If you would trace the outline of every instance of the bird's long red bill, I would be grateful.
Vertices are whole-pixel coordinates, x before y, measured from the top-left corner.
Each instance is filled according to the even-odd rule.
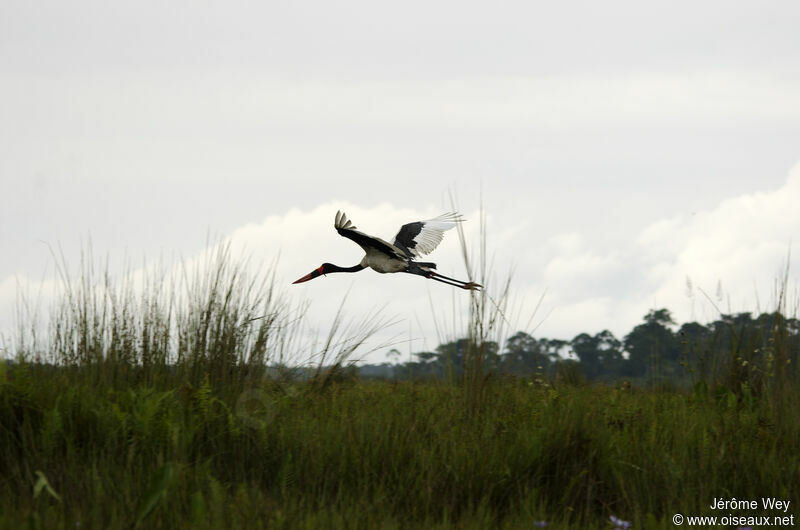
[[[317,277],[324,273],[324,269],[325,265],[323,265],[318,268],[314,270],[310,273],[291,283],[295,284],[302,283],[308,281]]]
[[[316,277],[312,274],[314,273],[310,273],[293,282],[291,283],[295,284],[302,283],[310,280]]]

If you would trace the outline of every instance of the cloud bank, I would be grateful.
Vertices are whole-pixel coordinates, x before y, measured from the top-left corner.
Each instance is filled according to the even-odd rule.
[[[777,189],[732,197],[706,211],[686,212],[646,225],[629,241],[609,247],[578,232],[544,233],[523,219],[512,225],[501,225],[487,204],[488,249],[493,269],[488,282],[498,285],[512,267],[513,317],[510,332],[525,328],[537,336],[569,339],[583,331],[595,333],[607,328],[620,337],[638,323],[649,309],[667,307],[679,322],[693,320],[706,321],[717,317],[717,308],[725,312],[775,310],[777,300],[775,281],[780,280],[787,265],[790,271],[790,312],[797,298],[794,272],[800,264],[789,252],[794,234],[800,233],[800,163],[790,172],[784,184]],[[249,257],[252,266],[275,267],[276,280],[292,298],[309,300],[308,331],[324,334],[341,304],[346,314],[356,321],[380,311],[396,323],[379,334],[371,346],[391,342],[402,351],[423,351],[458,335],[464,323],[467,292],[405,274],[381,275],[368,269],[356,274],[333,274],[297,286],[290,283],[327,261],[348,267],[359,262],[363,254],[360,248],[334,231],[332,221],[337,210],[344,210],[361,231],[389,240],[405,222],[434,217],[443,210],[430,205],[422,209],[401,208],[386,202],[371,207],[335,200],[307,210],[295,208],[240,227],[227,236],[235,253]],[[8,277],[0,281],[0,303],[5,310],[2,324],[8,336],[15,296],[19,285],[28,293],[44,292],[46,305],[55,282],[22,277]],[[456,230],[452,230],[430,258],[438,263],[442,274],[467,279]],[[480,226],[478,211],[466,211],[465,235],[474,252]],[[373,361],[382,359],[385,349],[366,357]],[[534,316],[535,305],[545,291],[544,301]]]
[[[642,228],[636,237],[626,245],[610,249],[598,248],[578,234],[556,234],[547,241],[544,248],[550,255],[540,269],[538,284],[548,287],[555,310],[542,331],[566,337],[579,330],[596,331],[606,327],[619,334],[628,330],[651,308],[668,307],[679,322],[694,320],[704,321],[718,317],[717,309],[726,312],[775,310],[778,302],[776,282],[781,280],[788,265],[790,273],[797,271],[799,259],[790,255],[793,236],[800,233],[800,164],[790,171],[784,184],[778,189],[729,198],[708,211],[686,212],[658,221]],[[788,288],[789,304],[796,300],[796,285],[791,274]]]

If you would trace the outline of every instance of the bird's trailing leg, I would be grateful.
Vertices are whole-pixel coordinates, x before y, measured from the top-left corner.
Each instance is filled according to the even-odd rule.
[[[426,277],[446,284],[459,287],[463,289],[470,290],[478,290],[482,288],[482,285],[472,282],[466,282],[445,276],[433,271],[426,271]]]

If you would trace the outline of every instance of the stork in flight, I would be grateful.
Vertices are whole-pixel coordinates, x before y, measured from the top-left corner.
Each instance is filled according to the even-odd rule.
[[[389,273],[404,272],[418,275],[450,285],[473,291],[482,288],[480,284],[462,281],[445,276],[435,272],[436,263],[413,261],[419,257],[432,252],[443,239],[444,232],[463,220],[458,213],[447,213],[429,220],[413,222],[403,225],[391,243],[358,231],[343,212],[337,211],[334,226],[339,234],[357,243],[367,253],[360,263],[351,267],[342,267],[329,263],[324,263],[307,275],[292,283],[296,284],[305,282],[324,274],[343,272],[354,273],[369,267],[380,273]]]

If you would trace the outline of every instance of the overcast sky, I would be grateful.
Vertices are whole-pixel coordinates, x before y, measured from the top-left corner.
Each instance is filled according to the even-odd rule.
[[[347,267],[360,261],[361,249],[332,230],[334,213],[342,207],[361,230],[389,239],[401,224],[450,210],[449,191],[454,190],[474,236],[481,200],[487,217],[488,245],[498,280],[512,266],[523,328],[542,293],[535,335],[569,339],[581,331],[627,333],[650,308],[668,307],[680,321],[716,317],[699,288],[713,297],[722,286],[721,310],[752,311],[772,309],[773,284],[800,229],[800,157],[800,5],[796,1],[450,2],[138,2],[4,0],[0,15],[0,327],[8,335],[17,285],[33,290],[54,271],[49,246],[61,246],[68,261],[78,263],[81,247],[90,237],[96,256],[192,259],[204,249],[208,233],[242,242],[250,253],[268,260],[279,251],[278,277],[292,297],[310,299],[312,324],[325,330],[333,307],[349,289],[346,313],[356,318],[383,304],[414,351],[436,346],[438,339],[429,323],[431,311],[452,314],[454,289],[415,277],[382,277],[372,271],[327,277],[295,287],[287,284],[328,260]],[[431,257],[445,274],[465,277],[454,231]],[[791,259],[793,287],[799,254]]]

